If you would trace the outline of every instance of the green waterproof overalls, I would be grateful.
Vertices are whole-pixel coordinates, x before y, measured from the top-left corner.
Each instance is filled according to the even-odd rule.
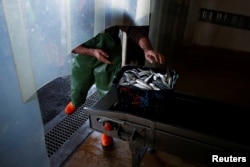
[[[78,107],[84,103],[86,99],[89,90],[94,83],[96,84],[97,92],[100,97],[104,96],[110,89],[112,85],[112,81],[117,73],[121,68],[121,44],[114,41],[111,35],[107,33],[101,33],[84,43],[85,46],[93,48],[97,48],[102,49],[107,52],[112,63],[113,64],[106,64],[99,61],[94,57],[87,55],[75,55],[73,59],[72,67],[71,80],[71,99],[74,106]]]

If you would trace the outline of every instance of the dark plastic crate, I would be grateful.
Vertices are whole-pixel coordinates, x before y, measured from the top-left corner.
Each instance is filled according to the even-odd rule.
[[[128,66],[124,66],[118,73],[116,77],[113,81],[113,86],[116,88],[118,100],[118,104],[119,106],[127,111],[131,111],[132,112],[136,110],[136,111],[157,112],[162,112],[166,110],[167,109],[167,105],[173,100],[173,93],[174,89],[162,90],[148,90],[142,89],[129,85],[120,85],[119,82],[125,71],[133,69],[138,68],[145,70],[151,70],[156,73],[159,73],[164,74],[168,71],[165,69],[160,69],[148,67]],[[175,71],[171,69],[172,72],[176,72]]]

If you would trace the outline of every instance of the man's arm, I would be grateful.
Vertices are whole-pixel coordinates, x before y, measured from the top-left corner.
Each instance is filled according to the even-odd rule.
[[[165,63],[165,57],[161,54],[157,52],[153,49],[152,45],[148,37],[143,37],[139,39],[138,44],[143,50],[144,51],[145,59],[151,63],[157,62],[161,64]]]
[[[107,53],[101,49],[93,48],[89,48],[83,45],[80,45],[76,47],[72,52],[73,53],[83,55],[87,55],[95,57],[97,60],[107,64],[111,64],[111,61],[108,60],[108,56],[109,57]]]
[[[154,50],[151,43],[149,37],[148,39],[148,34],[146,30],[143,28],[139,26],[120,26],[120,29],[125,32],[127,33],[128,37],[132,39],[141,47],[144,52],[145,59],[151,63],[157,62],[161,64],[165,63],[165,57],[161,54]]]

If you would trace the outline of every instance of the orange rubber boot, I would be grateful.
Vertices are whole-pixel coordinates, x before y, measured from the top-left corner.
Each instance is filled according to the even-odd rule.
[[[102,134],[101,136],[101,140],[102,146],[106,148],[107,147],[109,147],[113,145],[113,138],[112,137],[105,134]],[[104,129],[108,131],[111,131],[112,129],[113,128],[111,123],[107,122],[105,123],[104,124]]]
[[[65,112],[68,116],[69,115],[75,112],[77,108],[71,103],[73,102],[69,102],[65,108]]]
[[[106,148],[112,146],[113,144],[113,138],[105,134],[102,134],[101,136],[101,140],[102,146]]]

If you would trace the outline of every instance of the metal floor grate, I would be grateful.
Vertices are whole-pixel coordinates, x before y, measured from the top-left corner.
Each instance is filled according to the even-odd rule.
[[[89,107],[96,103],[99,99],[99,98],[96,92],[87,98],[85,103],[80,107],[71,115],[67,116],[53,128],[45,134],[45,140],[48,156],[49,158],[55,154],[59,148],[63,146],[65,142],[69,140],[74,133],[88,120],[88,116],[84,111],[84,107]]]

